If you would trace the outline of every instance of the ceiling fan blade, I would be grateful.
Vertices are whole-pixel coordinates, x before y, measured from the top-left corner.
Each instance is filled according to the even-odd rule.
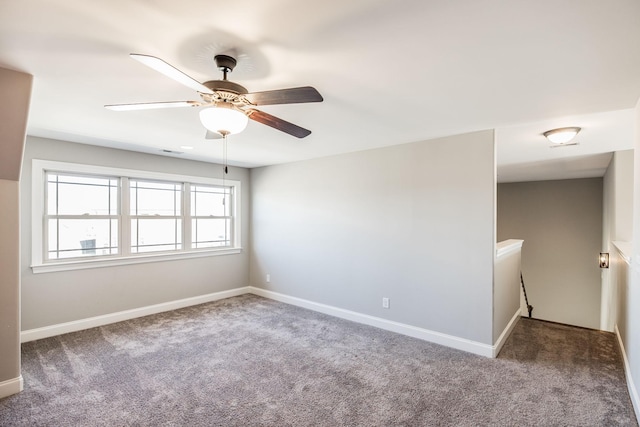
[[[105,105],[104,107],[111,110],[116,111],[131,111],[135,110],[158,109],[164,108],[187,107],[194,107],[199,106],[204,104],[196,101],[172,101],[170,102],[159,102],[143,103],[123,104],[119,104]]]
[[[248,117],[253,120],[294,136],[298,138],[303,138],[311,134],[311,131],[291,123],[267,113],[255,109],[249,111]]]
[[[250,93],[245,95],[246,99],[253,104],[258,106],[263,105],[286,104],[299,103],[322,102],[323,98],[315,88],[308,86],[303,87],[285,89]]]
[[[221,139],[224,137],[220,134],[209,130],[207,130],[205,135],[205,139],[211,139],[209,140],[217,139]]]
[[[196,91],[209,94],[213,94],[213,91],[202,84],[166,62],[159,58],[152,56],[133,53],[129,55],[134,59],[151,68]]]

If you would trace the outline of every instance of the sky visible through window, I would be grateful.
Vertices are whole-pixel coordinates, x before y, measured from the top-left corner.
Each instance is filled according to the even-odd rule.
[[[185,220],[183,203],[189,203],[191,248],[195,249],[230,246],[232,231],[231,192],[229,188],[203,185],[191,185],[188,197],[184,197],[185,188],[182,182],[161,182],[133,179],[128,180],[129,208],[125,216],[118,216],[121,208],[118,204],[120,179],[112,177],[89,177],[49,172],[47,176],[47,199],[48,259],[54,259],[121,254],[118,239],[121,233],[121,221],[128,221],[131,254],[161,251],[178,251],[184,249],[183,233]]]
[[[93,255],[108,255],[117,253],[118,240],[118,179],[112,178],[73,176],[49,173],[47,180],[47,202],[48,226],[49,258],[54,259]]]

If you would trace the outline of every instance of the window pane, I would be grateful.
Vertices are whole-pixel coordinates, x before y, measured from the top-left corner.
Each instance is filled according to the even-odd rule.
[[[111,187],[111,195],[110,193],[111,200],[110,215],[117,215],[120,211],[118,207],[119,198],[118,193],[118,186],[116,185]]]
[[[50,215],[55,215],[57,210],[57,184],[54,182],[47,182],[47,209],[46,213]]]
[[[132,219],[131,224],[131,249],[132,253],[156,251],[177,250],[182,249],[182,224],[180,219],[157,219]]]
[[[117,220],[103,219],[50,219],[48,224],[49,230],[49,238],[48,259],[56,259],[117,254],[118,236]]]
[[[231,244],[230,236],[231,220],[229,219],[193,219],[192,222],[193,248],[202,248],[224,246],[230,246]]]
[[[230,216],[230,189],[228,188],[206,186],[194,185],[192,187],[191,200],[191,216]]]
[[[179,216],[181,212],[182,183],[165,183],[130,180],[130,195],[131,215],[156,215]]]
[[[48,174],[47,197],[48,201],[47,208],[48,215],[117,215],[117,191],[118,179],[108,178],[76,176],[53,174]]]

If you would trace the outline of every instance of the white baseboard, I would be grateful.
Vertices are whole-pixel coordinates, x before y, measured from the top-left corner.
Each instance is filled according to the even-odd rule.
[[[615,326],[615,331],[623,358],[625,374],[629,393],[634,409],[636,415],[636,419],[640,420],[640,396],[633,380],[629,363],[624,346],[617,324]]]
[[[27,330],[21,332],[21,342],[27,342],[63,334],[105,325],[131,319],[173,310],[245,294],[249,292],[248,287],[243,287],[230,290],[217,292],[204,295],[137,308],[69,322],[38,328]]]
[[[0,399],[20,392],[23,390],[23,379],[21,375],[19,377],[1,382],[0,383]]]
[[[492,355],[493,358],[497,357],[497,356],[507,339],[518,322],[522,316],[521,317],[521,312],[519,308],[514,315],[493,346],[493,350]]]
[[[249,287],[249,292],[256,295],[319,312],[363,324],[398,333],[453,348],[488,357],[494,357],[494,346],[425,329],[388,320],[356,312],[335,307],[302,299],[255,287]]]
[[[517,322],[519,316],[514,316],[494,346],[422,328],[343,309],[255,287],[249,286],[148,306],[54,325],[22,331],[21,336],[21,342],[27,342],[114,323],[140,317],[241,295],[249,293],[352,321],[409,336],[427,341],[487,357],[496,357],[509,334]]]

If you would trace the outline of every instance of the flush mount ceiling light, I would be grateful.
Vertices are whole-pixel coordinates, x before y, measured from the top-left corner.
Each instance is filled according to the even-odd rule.
[[[555,144],[565,144],[569,142],[580,132],[581,128],[579,127],[564,127],[550,130],[543,133],[544,136],[551,142]]]
[[[203,109],[200,112],[200,119],[204,127],[213,132],[223,135],[235,134],[243,131],[246,127],[248,123],[248,118],[246,114],[233,107],[233,105],[224,103],[219,103],[217,106],[209,108]]]

